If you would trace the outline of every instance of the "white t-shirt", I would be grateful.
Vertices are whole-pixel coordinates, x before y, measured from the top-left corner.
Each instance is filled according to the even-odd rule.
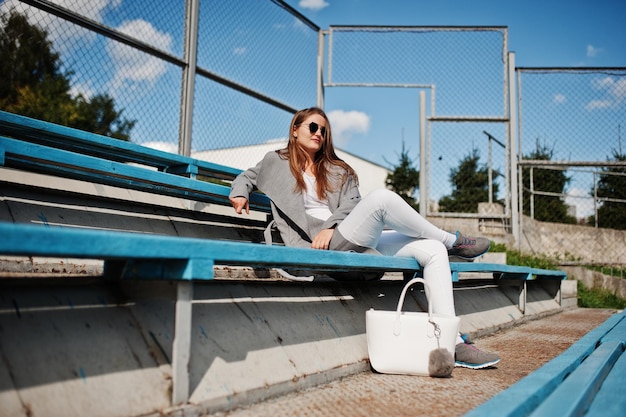
[[[332,214],[329,208],[327,199],[321,200],[318,198],[316,190],[316,181],[315,177],[307,175],[305,172],[303,175],[307,187],[306,192],[303,192],[304,203],[306,214],[322,220],[327,220]]]

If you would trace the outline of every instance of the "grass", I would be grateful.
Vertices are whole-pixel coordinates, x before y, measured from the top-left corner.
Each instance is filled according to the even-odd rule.
[[[626,308],[626,300],[623,299],[617,296],[610,291],[605,289],[591,289],[586,287],[582,282],[578,281],[578,306],[585,308],[597,308],[620,309]]]
[[[626,300],[617,296],[609,290],[588,288],[578,280],[578,306],[582,308],[595,308],[622,309],[626,308]],[[537,256],[533,255],[525,255],[518,251],[507,249],[505,244],[491,243],[490,251],[495,252],[506,252],[507,256],[507,263],[513,265],[519,265],[547,269],[558,269],[557,262],[544,255]],[[624,271],[616,271],[622,273]]]
[[[503,244],[498,244],[491,241],[490,252],[506,252],[507,258],[507,264],[525,266],[544,269],[558,269],[558,265],[555,261],[548,257],[543,255],[535,256],[537,255],[527,255],[515,250],[510,250]]]
[[[622,268],[608,265],[609,266],[601,266],[595,265],[597,266],[593,266],[587,267],[590,269],[599,272],[603,274],[623,278],[621,279],[626,279],[626,268]]]

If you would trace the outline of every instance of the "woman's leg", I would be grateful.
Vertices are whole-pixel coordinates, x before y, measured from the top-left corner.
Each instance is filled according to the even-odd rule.
[[[418,239],[430,239],[442,242],[447,249],[451,248],[456,240],[456,235],[440,229],[428,221],[409,205],[396,193],[385,189],[381,189],[372,192],[366,196],[340,224],[337,229],[347,240],[358,245],[373,248],[377,246],[379,237],[385,228],[389,228],[407,236]]]
[[[448,250],[454,246],[457,239],[457,235],[448,233],[436,227],[426,220],[395,193],[388,190],[379,190],[369,194],[361,201],[338,227],[343,237],[354,244],[367,247],[375,248],[385,255],[414,257],[422,267],[429,290],[428,297],[435,313],[455,316],[454,302]],[[498,355],[483,352],[465,343],[459,334],[456,341],[455,358],[456,366],[460,366],[478,369],[495,365],[501,360]],[[386,227],[394,230],[383,231]],[[476,246],[474,241],[471,245]]]
[[[452,280],[447,250],[441,242],[429,239],[416,239],[394,231],[383,231],[376,249],[384,255],[393,256],[412,257],[416,259],[423,268],[423,276],[429,288],[428,298],[433,308],[433,312],[444,315],[455,316]]]

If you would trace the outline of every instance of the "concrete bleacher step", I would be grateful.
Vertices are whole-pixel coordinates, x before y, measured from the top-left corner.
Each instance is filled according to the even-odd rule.
[[[12,388],[0,397],[14,395],[29,403],[34,416],[42,415],[44,409],[52,415],[77,416],[90,415],[95,406],[104,415],[134,415],[151,410],[168,409],[172,368],[176,286],[166,281],[141,281],[109,282],[97,277],[47,280],[34,279],[30,285],[5,279],[2,283],[0,326],[12,338],[2,338],[3,353],[13,378],[4,375],[1,383]],[[209,411],[224,410],[276,395],[299,390],[369,369],[365,335],[365,311],[370,308],[394,310],[403,281],[393,280],[367,284],[328,282],[312,284],[251,279],[247,280],[219,280],[194,284],[190,361],[190,406]],[[458,313],[462,318],[462,331],[477,335],[484,335],[528,319],[531,315],[525,315],[495,286],[466,286],[455,291]],[[424,311],[426,300],[423,292],[416,288],[406,300],[405,311]],[[539,303],[551,302],[551,309],[537,314],[559,311],[559,304],[538,288],[533,290]],[[77,400],[70,405],[56,390],[70,390]],[[40,349],[43,339],[47,348]]]
[[[46,416],[123,415],[198,414],[223,410],[285,392],[298,390],[369,368],[365,337],[365,311],[370,308],[395,310],[404,274],[422,269],[415,259],[261,245],[270,201],[259,193],[252,216],[235,216],[228,200],[228,182],[237,170],[158,151],[67,128],[0,112],[0,134],[10,134],[11,139],[0,135],[0,145],[5,151],[0,170],[0,265],[22,263],[21,278],[10,272],[0,280],[0,329],[3,360],[0,364],[0,405],[0,415]],[[476,335],[485,334],[563,309],[560,288],[563,272],[485,262],[451,264],[457,314],[462,318],[462,331]],[[322,273],[334,268],[339,270],[398,271],[374,282],[339,282],[322,277],[311,283],[287,281],[273,276],[272,267],[309,269]],[[427,302],[423,291],[414,290],[405,304],[405,311],[426,311]],[[492,276],[467,279],[462,276],[479,271]],[[203,173],[216,182],[199,181],[195,176]],[[37,163],[33,162],[32,151],[37,151]],[[492,271],[502,274],[495,280]]]

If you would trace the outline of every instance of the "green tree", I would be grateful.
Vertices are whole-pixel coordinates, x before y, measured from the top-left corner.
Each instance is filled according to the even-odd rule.
[[[27,17],[12,10],[1,17],[0,38],[0,72],[3,78],[0,88],[0,109],[14,113],[129,141],[131,130],[136,122],[122,118],[123,110],[116,110],[114,100],[107,95],[97,95],[90,99],[80,96],[73,98],[70,92],[72,71],[64,72],[60,69],[62,65],[59,54],[55,51],[46,31],[29,23]]]
[[[58,54],[53,50],[46,31],[29,24],[26,16],[11,10],[7,15],[2,16],[2,27],[0,31],[0,72],[4,80],[0,84],[0,108],[15,113],[67,125],[73,117],[74,107],[69,92],[70,88],[69,75],[64,73],[60,70],[60,59]]]
[[[557,170],[533,167],[532,170],[532,183],[534,191],[555,194],[559,195],[547,195],[535,194],[533,198],[534,218],[539,221],[574,224],[576,223],[576,218],[567,214],[567,206],[562,197],[558,196],[565,194],[565,189],[571,178],[567,176],[564,170]],[[531,203],[530,187],[531,183],[531,167],[524,167],[522,171],[523,175],[523,185],[524,189],[523,198],[523,211],[525,215],[530,215]],[[524,159],[531,160],[551,160],[553,156],[553,149],[549,149],[546,145],[541,146],[537,143],[536,150],[523,157]]]
[[[419,171],[414,167],[413,162],[410,158],[408,152],[405,147],[404,141],[402,144],[402,150],[399,156],[399,160],[398,165],[394,166],[393,171],[387,175],[386,184],[389,188],[398,194],[408,203],[413,207],[417,209],[418,207],[414,197],[415,193],[419,188]]]
[[[445,212],[453,212],[474,213],[478,212],[478,203],[489,201],[489,175],[487,165],[479,165],[480,155],[478,149],[474,148],[469,154],[462,159],[458,167],[451,169],[450,178],[450,182],[452,186],[452,194],[441,198],[439,202],[440,211]],[[497,183],[492,183],[493,195],[497,195],[499,187]],[[499,175],[496,171],[495,176]]]
[[[623,167],[610,167],[603,170],[609,175],[601,175],[597,185],[597,196],[601,198],[609,198],[613,200],[626,200],[626,169]],[[626,203],[614,201],[603,201],[601,205],[598,209],[598,226],[601,227],[626,230]],[[626,161],[626,155],[613,149],[613,155],[612,160],[616,162],[622,161]],[[590,194],[593,195],[593,189]]]
[[[73,124],[76,128],[111,137],[128,141],[130,138],[130,132],[136,122],[122,119],[123,110],[116,111],[115,106],[114,99],[105,94],[101,95],[99,94],[87,101],[83,96],[77,96],[76,103],[77,117]]]

